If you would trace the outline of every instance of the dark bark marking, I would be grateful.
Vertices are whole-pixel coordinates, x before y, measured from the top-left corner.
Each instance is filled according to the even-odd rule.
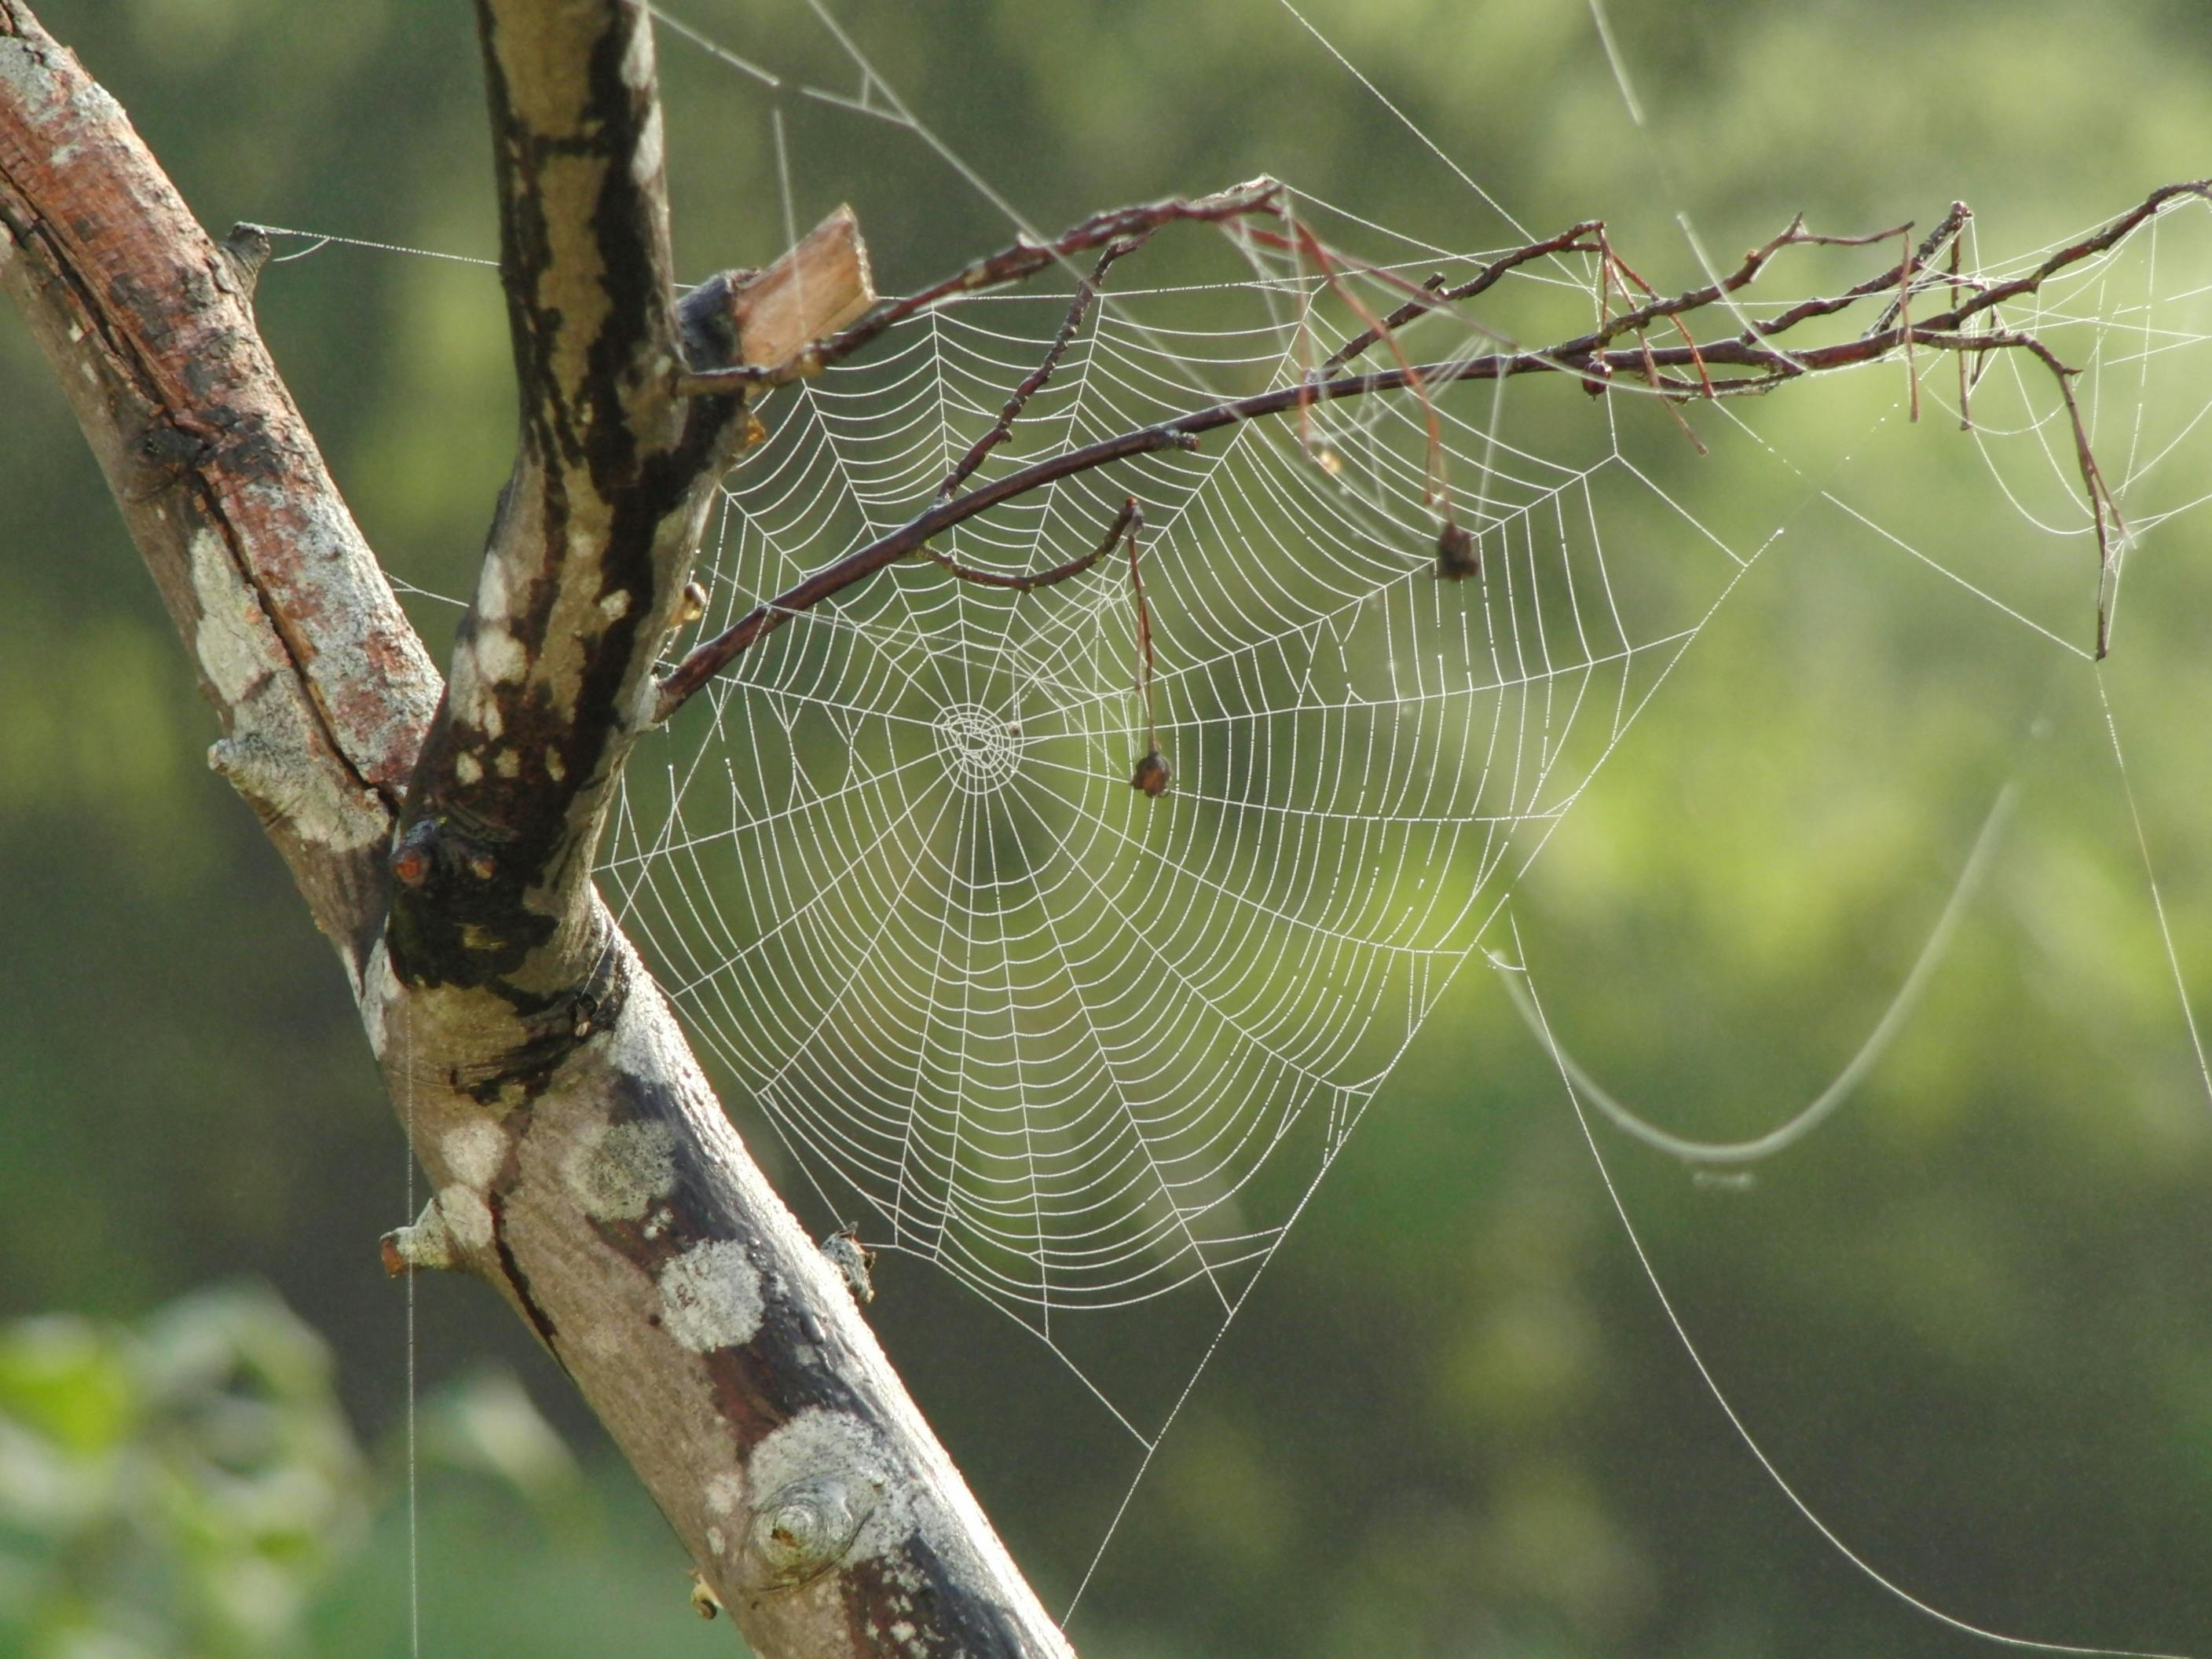
[[[487,1205],[492,1218],[494,1243],[503,1278],[514,1292],[518,1304],[550,1354],[567,1370],[556,1342],[556,1331],[553,1321],[534,1297],[528,1274],[521,1267],[507,1237],[504,1196],[495,1189],[486,1194]]]

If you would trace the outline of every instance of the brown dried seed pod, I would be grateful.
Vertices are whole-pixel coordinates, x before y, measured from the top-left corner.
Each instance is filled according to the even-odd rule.
[[[1150,798],[1157,798],[1164,792],[1171,778],[1171,769],[1160,750],[1155,747],[1148,751],[1137,764],[1130,780],[1132,786]]]
[[[1446,521],[1437,537],[1435,573],[1439,579],[1462,580],[1481,574],[1482,562],[1479,543],[1474,534],[1455,521]]]

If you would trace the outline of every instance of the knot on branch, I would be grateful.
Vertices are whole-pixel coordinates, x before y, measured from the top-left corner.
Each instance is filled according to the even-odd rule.
[[[758,1590],[796,1589],[835,1569],[850,1552],[865,1523],[882,1504],[882,1489],[865,1475],[835,1471],[803,1476],[776,1489],[754,1507],[746,1543]]]

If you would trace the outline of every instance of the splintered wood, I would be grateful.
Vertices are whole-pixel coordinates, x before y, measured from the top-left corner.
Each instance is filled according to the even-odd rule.
[[[841,205],[799,242],[732,294],[730,308],[738,331],[744,363],[755,368],[776,368],[787,362],[810,345],[836,332],[861,316],[877,303],[867,252],[851,207]]]

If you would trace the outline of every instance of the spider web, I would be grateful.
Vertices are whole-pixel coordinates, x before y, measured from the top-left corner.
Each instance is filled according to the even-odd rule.
[[[933,1263],[1037,1334],[1151,1454],[1222,1333],[1461,967],[1476,953],[1536,989],[1506,909],[1515,884],[1712,620],[1784,533],[1835,539],[1930,572],[2060,665],[2087,664],[2096,548],[2068,422],[2041,371],[2007,354],[1973,387],[1970,438],[2022,531],[2002,550],[1948,544],[1916,530],[1843,465],[1801,466],[1759,405],[1692,407],[1701,442],[1769,470],[1793,510],[1686,500],[1669,487],[1685,436],[1662,404],[1624,386],[1595,405],[1558,381],[1440,394],[1433,414],[1404,397],[1331,404],[1066,479],[957,528],[939,546],[963,566],[1012,576],[1059,567],[1093,550],[1126,497],[1139,501],[1157,668],[1152,718],[1135,684],[1136,618],[1119,556],[1056,587],[1015,593],[907,562],[774,631],[635,752],[610,837],[603,878],[696,1038],[782,1139],[824,1204],[872,1246]],[[780,392],[762,407],[768,433],[731,475],[702,568],[710,633],[925,507],[1066,317],[1073,271],[1060,284],[962,296],[891,331],[871,356]],[[1310,268],[1195,231],[1132,257],[984,476],[1243,392],[1292,384],[1358,322]],[[2131,534],[2116,550],[2115,627],[2127,562],[2164,523],[2201,505],[2206,393],[2212,289],[2202,207],[2171,213],[2005,313],[2084,371],[2077,395]],[[1504,249],[1445,249],[1297,195],[1299,219],[1404,280],[1468,273]],[[1910,373],[1936,426],[1964,415],[1948,358],[1877,364],[1790,397],[1858,395],[1875,435],[1901,429]],[[960,165],[865,63],[851,94],[787,82],[690,27],[677,33],[769,87],[908,132]],[[1525,268],[1484,301],[1483,314],[1588,313],[1595,267],[1571,256]],[[1464,584],[1435,577],[1438,463],[1483,563]],[[1635,1126],[1635,1109],[1596,1094],[1540,1007],[1533,1018],[1571,1095]],[[1464,317],[1420,324],[1423,359],[1492,348]],[[1188,1353],[1179,1390],[1147,1398],[1162,1366],[1119,1364],[1131,1340]],[[2137,817],[2149,890],[2192,1043],[2189,991]],[[1128,784],[1154,729],[1175,779],[1157,799]],[[1992,283],[2032,270],[2065,238],[1965,270]],[[1911,996],[1909,984],[1844,1076],[1856,1078]]]
[[[1242,426],[1225,441],[1070,479],[957,530],[945,550],[965,565],[1007,574],[1051,568],[1091,550],[1126,493],[1143,503],[1160,743],[1176,780],[1158,800],[1128,787],[1147,739],[1126,567],[1109,559],[1072,584],[1024,593],[975,586],[926,563],[895,570],[848,604],[799,616],[711,690],[711,705],[634,766],[607,866],[623,909],[693,1026],[870,1240],[931,1260],[1046,1332],[1054,1315],[1188,1291],[1230,1309],[1480,934],[1534,832],[1565,810],[1741,560],[1716,544],[1683,588],[1624,600],[1608,561],[1609,524],[1637,491],[1617,442],[1583,465],[1552,462],[1443,410],[1454,466],[1480,477],[1483,576],[1463,586],[1437,580],[1418,410],[1382,401],[1352,412]],[[709,566],[714,629],[920,508],[1049,342],[1067,301],[1049,293],[969,300],[900,329],[878,362],[829,374],[772,411],[769,434],[731,477]],[[1309,282],[1247,270],[1232,294],[1259,314],[1247,327],[1187,329],[1190,291],[1121,290],[1016,428],[1033,448],[1061,449],[1164,418],[1230,386],[1261,389],[1296,380]]]
[[[940,549],[965,567],[1009,576],[1051,569],[1090,552],[1126,497],[1142,504],[1158,739],[1175,780],[1157,800],[1129,787],[1149,742],[1127,565],[1109,557],[1073,581],[1025,593],[977,585],[913,561],[771,634],[632,761],[605,867],[623,913],[697,1037],[785,1141],[833,1213],[878,1247],[936,1264],[1048,1340],[1149,1447],[1167,1401],[1133,1404],[1112,1371],[1125,1333],[1200,1344],[1219,1331],[1545,839],[1778,527],[1735,534],[1692,513],[1658,482],[1684,437],[1655,399],[1612,397],[1595,412],[1557,385],[1547,398],[1459,387],[1436,398],[1440,453],[1413,398],[1336,403],[1065,480],[957,527]],[[767,404],[768,434],[732,474],[703,572],[711,632],[919,512],[1048,346],[1069,301],[1051,286],[960,297],[893,331],[870,362],[836,368]],[[1317,274],[1229,239],[1179,282],[1112,289],[986,475],[1243,392],[1292,384],[1353,320]],[[2039,621],[1819,489],[1812,507],[1892,539],[2070,656],[2087,657],[2089,524],[2058,399],[2009,360],[1977,389],[1976,441],[2025,520],[2075,559],[2063,613]],[[2202,338],[2193,291],[2113,301],[2107,260],[2007,319],[2082,349],[2098,391]],[[1299,217],[1414,281],[1438,255],[1304,197]],[[2154,502],[2147,482],[2194,422],[2155,441],[2131,433],[2123,486],[2138,534],[2194,501]],[[1458,584],[1435,576],[1439,471],[1483,554],[1480,576]],[[1569,258],[1515,277],[1538,303],[1593,292],[1595,264]],[[1725,405],[1704,441],[1741,446],[1794,477],[1787,459]],[[1179,1320],[1085,1331],[1091,1316],[1167,1297],[1190,1304]],[[1451,258],[1454,281],[1502,249]],[[1997,281],[2042,251],[1973,274]],[[1872,370],[1901,398],[1899,366]],[[1453,349],[1487,349],[1461,324]]]

